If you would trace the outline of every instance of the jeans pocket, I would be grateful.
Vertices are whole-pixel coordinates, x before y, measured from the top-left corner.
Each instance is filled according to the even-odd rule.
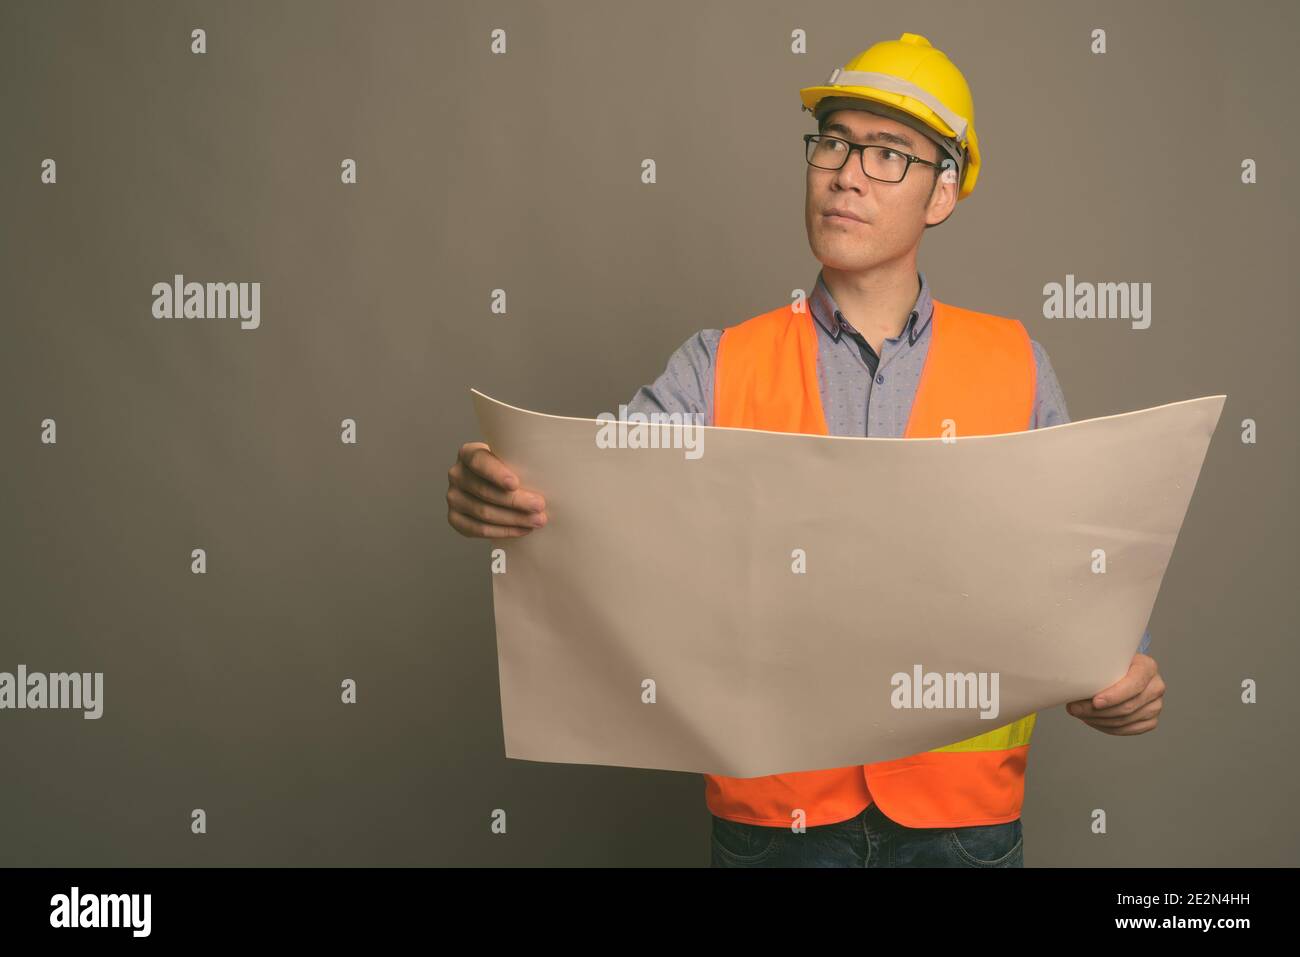
[[[713,815],[711,843],[716,856],[721,857],[723,865],[742,866],[752,866],[766,860],[778,847],[778,828],[731,821]]]
[[[966,866],[979,867],[1023,867],[1023,829],[1022,822],[1018,819],[1001,824],[953,828],[947,833],[950,847],[958,862]]]

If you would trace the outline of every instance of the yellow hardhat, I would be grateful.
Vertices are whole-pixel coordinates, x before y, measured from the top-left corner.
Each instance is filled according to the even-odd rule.
[[[859,54],[844,67],[833,71],[826,85],[805,88],[800,91],[803,108],[819,116],[829,108],[844,108],[845,101],[867,101],[874,105],[866,109],[899,119],[935,139],[957,164],[960,201],[974,190],[980,167],[980,154],[974,126],[973,100],[964,76],[943,52],[933,47],[925,36],[904,32],[898,41],[880,41]],[[875,110],[874,104],[884,105],[888,110]]]

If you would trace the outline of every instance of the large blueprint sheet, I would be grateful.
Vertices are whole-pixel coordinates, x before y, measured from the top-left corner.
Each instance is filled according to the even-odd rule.
[[[485,442],[548,502],[549,524],[522,538],[491,541],[504,552],[505,571],[492,574],[506,756],[528,760],[653,768],[746,777],[884,761],[961,741],[1035,712],[1091,696],[1125,674],[1148,621],[1226,397],[1210,396],[1032,431],[945,439],[845,438],[705,427],[697,458],[677,448],[600,448],[601,421],[542,414],[509,406],[474,390],[473,398]],[[898,677],[930,675],[996,675],[997,707],[930,707]]]

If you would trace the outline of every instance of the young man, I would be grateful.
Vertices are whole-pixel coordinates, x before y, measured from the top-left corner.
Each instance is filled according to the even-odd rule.
[[[1047,354],[1017,320],[962,309],[937,300],[915,261],[924,229],[944,222],[974,187],[981,167],[971,94],[960,71],[922,36],[904,33],[899,40],[875,43],[822,85],[801,90],[802,105],[818,118],[818,133],[805,135],[807,236],[821,267],[811,295],[724,330],[698,331],[673,354],[663,374],[633,397],[628,411],[701,413],[709,425],[840,435],[900,437],[937,436],[948,422],[962,435],[1012,432],[1069,422],[1066,406]],[[706,774],[706,802],[713,816],[713,866],[1023,866],[1021,811],[1028,750],[1035,714],[974,738],[894,761],[742,779]],[[547,521],[541,492],[519,488],[517,477],[481,443],[467,443],[449,473],[448,522],[464,535],[494,538],[524,535]],[[1068,710],[1097,729],[1119,735],[1146,733],[1157,725],[1164,687],[1144,636],[1126,677],[1093,698],[1072,703]],[[888,507],[890,503],[846,503],[845,507]]]

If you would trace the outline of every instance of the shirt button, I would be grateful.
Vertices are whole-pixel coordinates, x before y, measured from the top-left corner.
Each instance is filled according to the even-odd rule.
[[[878,374],[875,381],[879,384],[884,382],[884,378],[883,374]]]

